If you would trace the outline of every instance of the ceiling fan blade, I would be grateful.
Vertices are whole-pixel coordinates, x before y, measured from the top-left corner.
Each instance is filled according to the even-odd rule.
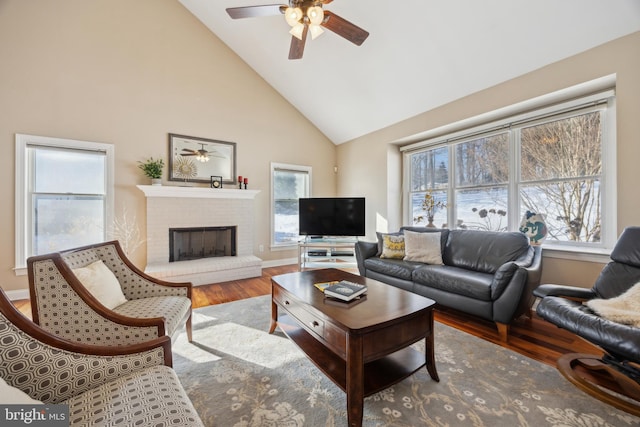
[[[290,47],[289,58],[290,60],[297,59],[301,59],[303,55],[306,40],[308,32],[308,25],[305,23],[304,28],[302,35],[302,40],[300,40],[294,36],[292,36]]]
[[[270,16],[283,14],[287,6],[279,4],[273,4],[271,5],[249,6],[241,7],[227,8],[226,10],[229,15],[232,19],[238,19],[256,17]]]
[[[324,12],[325,20],[321,25],[355,44],[359,46],[364,42],[369,35],[367,31],[331,12],[326,10]]]

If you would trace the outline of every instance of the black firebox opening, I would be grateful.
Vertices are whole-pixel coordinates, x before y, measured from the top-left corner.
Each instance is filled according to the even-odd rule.
[[[236,226],[223,226],[221,227],[203,227],[173,228],[169,229],[169,245],[170,251],[169,258],[169,262],[191,260],[211,257],[236,256]]]

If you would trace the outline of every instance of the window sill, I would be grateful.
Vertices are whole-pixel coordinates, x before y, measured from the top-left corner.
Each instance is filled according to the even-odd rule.
[[[595,248],[577,247],[566,245],[543,245],[543,257],[552,258],[590,262],[595,262],[605,264],[609,262],[611,250],[602,248]]]

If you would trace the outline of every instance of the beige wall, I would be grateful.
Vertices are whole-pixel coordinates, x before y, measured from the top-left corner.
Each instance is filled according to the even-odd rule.
[[[236,142],[238,150],[238,174],[250,177],[250,188],[261,190],[256,200],[254,253],[266,260],[295,257],[295,251],[269,252],[269,183],[270,161],[313,166],[314,194],[334,195],[336,190],[336,147],[175,0],[1,0],[0,6],[0,137],[0,192],[3,202],[0,208],[0,286],[6,290],[26,289],[27,277],[14,275],[14,176],[15,134],[20,133],[109,143],[114,144],[116,156],[116,216],[126,206],[131,215],[135,214],[145,234],[145,198],[135,185],[149,183],[135,163],[150,156],[167,159],[168,132]],[[134,262],[143,268],[147,260],[144,244],[134,255]],[[257,251],[260,244],[265,246],[264,254]]]
[[[394,183],[388,188],[386,178],[395,176],[400,159],[395,148],[389,142],[520,102],[610,74],[617,74],[617,146],[618,234],[626,226],[640,224],[640,199],[637,188],[640,177],[638,162],[640,157],[640,32],[630,35],[550,65],[515,79],[477,93],[339,146],[338,156],[341,173],[339,177],[338,192],[349,190],[357,181],[362,192],[367,198],[367,205],[375,210],[368,212],[368,237],[372,238],[377,226],[386,221],[375,221],[375,215],[388,220],[390,230],[397,229],[400,206],[397,195],[392,191],[398,186]],[[598,263],[573,261],[544,257],[543,282],[550,282],[591,286],[602,266]]]

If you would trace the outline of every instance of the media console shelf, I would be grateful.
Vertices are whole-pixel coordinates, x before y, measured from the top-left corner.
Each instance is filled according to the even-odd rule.
[[[299,271],[303,271],[308,268],[356,267],[355,250],[355,244],[359,239],[356,237],[341,237],[329,238],[331,237],[315,238],[307,237],[298,243],[298,263]]]

